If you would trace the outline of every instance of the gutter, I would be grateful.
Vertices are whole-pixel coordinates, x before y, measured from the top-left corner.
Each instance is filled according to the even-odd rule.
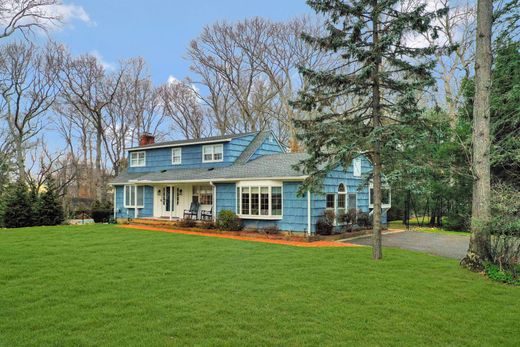
[[[203,183],[210,182],[214,183],[233,182],[248,180],[246,181],[272,180],[297,181],[305,180],[309,176],[307,175],[303,176],[271,177],[237,178],[210,179],[182,180],[163,180],[159,181],[145,180],[129,180],[125,182],[112,183],[108,183],[108,185],[112,186],[130,184],[162,184],[189,183]]]

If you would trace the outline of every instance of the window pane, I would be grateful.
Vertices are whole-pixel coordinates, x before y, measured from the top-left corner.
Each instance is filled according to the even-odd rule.
[[[354,193],[349,193],[348,196],[348,208],[351,209],[356,209],[357,207],[356,194]]]
[[[262,187],[261,190],[261,196],[260,201],[261,209],[260,214],[263,215],[268,215],[269,213],[269,188],[267,187]]]
[[[130,186],[126,186],[124,187],[125,191],[125,205],[128,206],[130,205]]]
[[[247,215],[251,214],[250,213],[249,204],[249,197],[250,199],[249,192],[249,187],[242,187],[242,196],[241,200],[242,206],[242,214]]]
[[[346,194],[338,194],[338,208],[340,208],[342,209],[346,207]]]
[[[223,145],[215,145],[213,149],[214,157],[213,159],[216,160],[222,160],[223,156]]]
[[[130,189],[130,201],[129,206],[135,206],[135,186],[131,186],[129,187]]]
[[[382,189],[382,204],[389,204],[390,202],[390,190],[388,189]]]
[[[240,187],[237,187],[237,194],[236,198],[237,206],[237,210],[236,212],[237,214],[241,214],[241,210],[240,197],[241,196],[240,193]]]
[[[370,188],[369,197],[369,204],[373,204],[374,202],[374,193],[373,188]]]
[[[338,187],[338,192],[344,192],[346,191],[345,186],[343,183],[340,183]]]
[[[137,193],[136,202],[136,206],[144,206],[144,186],[138,186],[137,188],[136,186]]]
[[[335,194],[327,194],[326,197],[326,208],[330,209],[334,209],[335,207]]]
[[[251,190],[251,214],[254,215],[258,215],[259,213],[259,188],[257,187],[252,187]]]
[[[282,215],[282,188],[280,187],[272,187],[271,195],[272,215]]]
[[[355,158],[353,162],[353,171],[354,176],[361,176],[361,159],[359,158]]]

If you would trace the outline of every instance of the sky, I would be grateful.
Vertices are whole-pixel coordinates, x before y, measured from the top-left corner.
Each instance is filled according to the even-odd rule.
[[[91,53],[99,57],[107,68],[115,66],[119,60],[139,56],[143,56],[148,63],[154,82],[158,84],[166,82],[170,75],[178,79],[190,76],[189,63],[185,58],[186,51],[190,41],[198,36],[204,26],[223,20],[230,22],[257,16],[268,18],[274,20],[285,20],[299,15],[313,13],[303,0],[173,0],[76,0],[72,2],[64,0],[63,12],[67,22],[64,27],[51,33],[52,39],[68,45],[73,54]]]

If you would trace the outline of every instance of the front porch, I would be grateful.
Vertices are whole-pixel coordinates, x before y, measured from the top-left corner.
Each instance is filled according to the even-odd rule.
[[[143,219],[161,221],[177,221],[183,219],[206,220],[212,220],[214,216],[215,197],[214,186],[206,183],[183,183],[181,184],[126,185],[120,198],[123,202],[122,206],[125,207],[114,211],[117,218],[122,218]]]

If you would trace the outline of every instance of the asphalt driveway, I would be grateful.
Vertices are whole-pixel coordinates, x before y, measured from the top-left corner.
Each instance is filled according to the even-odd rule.
[[[385,234],[382,237],[383,247],[394,247],[421,252],[457,259],[462,259],[466,253],[469,242],[469,235],[458,235],[435,233],[429,233],[409,231]],[[344,241],[347,242],[362,245],[371,245],[371,236],[368,236]]]

